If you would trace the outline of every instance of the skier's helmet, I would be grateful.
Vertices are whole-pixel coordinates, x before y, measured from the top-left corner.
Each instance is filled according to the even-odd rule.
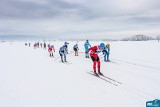
[[[87,39],[86,42],[89,42]]]
[[[67,44],[67,42],[64,42],[64,44]]]
[[[106,47],[110,47],[110,45],[111,44],[107,43]]]
[[[99,46],[103,48],[105,47],[105,44],[103,43],[102,42]]]

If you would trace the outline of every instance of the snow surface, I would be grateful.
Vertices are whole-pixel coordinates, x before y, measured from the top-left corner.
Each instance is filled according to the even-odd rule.
[[[74,52],[67,56],[67,61],[72,64],[64,64],[60,62],[60,58],[54,61],[58,56],[59,58],[58,51],[59,47],[63,45],[63,42],[59,41],[55,41],[53,42],[47,42],[54,45],[56,49],[55,58],[50,58],[47,50],[40,48],[33,49],[33,41],[30,47],[24,45],[25,42],[0,42],[0,107],[145,107],[146,101],[148,101],[160,98],[160,84],[159,86],[160,78],[160,43],[156,41],[134,42],[110,42],[111,47],[110,58],[112,62],[103,62],[102,54],[100,54],[101,60],[101,70],[103,74],[118,81],[123,83],[116,86],[93,76],[88,74],[92,69],[92,63],[91,59],[84,58],[84,41],[78,43],[80,48],[80,52],[78,57],[74,56]],[[69,54],[72,50],[72,48],[76,41],[71,41],[73,42],[69,42]],[[97,42],[90,42],[92,46],[97,45],[101,42],[99,41]]]

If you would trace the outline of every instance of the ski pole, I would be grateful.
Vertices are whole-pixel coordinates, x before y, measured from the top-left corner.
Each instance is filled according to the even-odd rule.
[[[69,54],[70,56],[72,54],[72,50]]]
[[[60,57],[61,56],[57,57],[54,61],[58,60]]]

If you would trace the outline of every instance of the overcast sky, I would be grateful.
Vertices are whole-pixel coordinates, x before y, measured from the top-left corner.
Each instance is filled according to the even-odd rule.
[[[53,36],[59,38],[121,38],[126,36],[130,36],[135,34],[158,35],[160,34],[160,0],[0,0],[0,35],[28,35],[49,36]]]

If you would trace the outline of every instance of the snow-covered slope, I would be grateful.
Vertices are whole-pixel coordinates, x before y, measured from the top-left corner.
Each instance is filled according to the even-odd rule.
[[[74,56],[74,52],[67,56],[67,61],[72,64],[64,64],[60,62],[60,59],[54,61],[58,56],[59,58],[58,51],[59,47],[64,43],[60,41],[55,42],[49,42],[55,45],[56,51],[54,54],[56,58],[50,58],[47,51],[41,48],[33,49],[33,42],[30,47],[24,45],[24,42],[8,42],[0,43],[0,107],[145,107],[146,101],[155,99],[160,98],[160,84],[159,86],[160,78],[160,43],[155,41],[139,42],[110,42],[111,46],[111,53],[110,58],[112,62],[103,62],[103,58],[101,56],[101,70],[103,74],[118,81],[123,84],[120,84],[111,80],[107,80],[118,85],[116,86],[98,78],[86,73],[92,71],[92,63],[91,59],[84,58],[84,48],[83,46],[84,42],[79,42],[80,52],[78,57]],[[77,42],[69,42],[69,52],[71,52],[73,45]],[[91,45],[97,45],[101,42],[91,42]]]

